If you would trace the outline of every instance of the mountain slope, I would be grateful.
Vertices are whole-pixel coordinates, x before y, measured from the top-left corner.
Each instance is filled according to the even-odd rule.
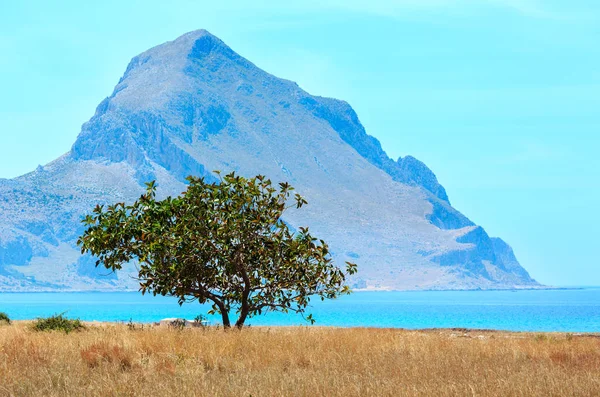
[[[293,82],[275,78],[244,59],[211,34],[201,29],[156,47],[133,58],[111,96],[102,101],[91,120],[85,124],[70,152],[48,165],[14,180],[0,180],[0,287],[4,289],[110,289],[135,288],[135,280],[123,275],[115,276],[94,268],[92,258],[80,256],[74,242],[82,230],[78,220],[98,202],[133,201],[142,191],[143,182],[156,178],[162,195],[177,194],[185,189],[184,178],[190,174],[210,176],[210,170],[234,171],[246,175],[264,174],[275,180],[288,180],[311,204],[301,211],[289,214],[286,220],[294,226],[306,225],[330,243],[337,261],[352,260],[360,265],[359,275],[351,281],[356,287],[403,289],[514,288],[538,286],[518,263],[509,246],[500,239],[491,239],[487,233],[451,206],[445,190],[425,164],[409,156],[394,161],[388,157],[377,140],[366,133],[355,112],[346,102],[309,95]]]

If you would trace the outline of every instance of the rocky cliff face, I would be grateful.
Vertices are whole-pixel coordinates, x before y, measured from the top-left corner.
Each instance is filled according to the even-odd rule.
[[[360,273],[351,282],[360,288],[411,289],[516,288],[537,286],[518,262],[507,243],[491,237],[450,205],[446,192],[428,166],[409,156],[394,161],[387,156],[377,139],[367,134],[353,109],[346,102],[309,95],[293,82],[276,78],[253,65],[206,31],[195,31],[134,57],[112,95],[100,104],[91,120],[85,124],[70,153],[33,172],[12,180],[0,180],[0,289],[118,289],[135,288],[135,282],[124,274],[115,276],[94,268],[92,258],[80,256],[74,242],[82,230],[79,220],[97,203],[134,200],[142,191],[143,182],[157,179],[161,195],[175,195],[184,190],[186,175],[209,175],[211,170],[233,171],[250,176],[260,173],[278,181],[288,181],[309,200],[309,206],[285,219],[293,226],[307,226],[330,243],[338,261],[352,260],[360,265]]]

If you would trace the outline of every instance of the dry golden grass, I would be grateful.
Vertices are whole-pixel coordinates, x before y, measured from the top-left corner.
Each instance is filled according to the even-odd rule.
[[[592,336],[573,336],[562,334],[528,334],[474,331],[415,331],[380,329],[298,328],[252,328],[239,331],[151,328],[133,331],[123,325],[105,325],[67,335],[55,332],[33,332],[25,322],[0,327],[0,396],[273,396],[600,396],[600,339]]]

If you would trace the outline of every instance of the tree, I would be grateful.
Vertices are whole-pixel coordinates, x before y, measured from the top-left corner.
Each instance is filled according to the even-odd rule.
[[[217,172],[219,182],[209,182],[204,178],[188,177],[188,189],[179,197],[156,200],[156,182],[147,183],[147,192],[131,205],[120,203],[106,207],[100,204],[83,221],[87,228],[78,241],[82,253],[90,253],[98,258],[96,265],[115,271],[120,270],[124,264],[136,260],[139,264],[140,292],[177,297],[180,305],[187,302],[213,303],[209,314],[220,313],[225,328],[231,327],[230,314],[234,309],[238,316],[235,326],[242,327],[249,317],[269,311],[295,312],[304,316],[311,298],[330,299],[351,292],[345,283],[346,275],[357,272],[357,265],[347,262],[345,272],[333,264],[328,245],[310,234],[308,228],[300,227],[296,233],[281,219],[285,211],[293,207],[299,209],[308,202],[296,193],[291,204],[287,204],[294,189],[287,183],[280,183],[276,189],[270,180],[261,175],[248,179],[231,173],[223,177]],[[315,322],[311,314],[305,319]]]

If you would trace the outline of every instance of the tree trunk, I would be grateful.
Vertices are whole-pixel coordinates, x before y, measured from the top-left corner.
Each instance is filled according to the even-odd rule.
[[[221,312],[223,324],[223,326],[226,330],[227,329],[231,328],[231,326],[228,312],[226,310],[222,309],[221,308]]]
[[[236,327],[240,329],[244,327],[243,326],[248,315],[249,311],[249,306],[247,300],[242,303],[240,314],[240,315],[236,323]]]
[[[236,327],[239,329],[243,328],[244,323],[248,315],[250,309],[248,300],[250,295],[251,289],[251,282],[246,269],[243,262],[243,255],[241,250],[236,264],[239,272],[240,272],[242,277],[244,281],[244,290],[242,296],[241,302],[240,315],[236,323]],[[242,250],[244,247],[242,244]]]

